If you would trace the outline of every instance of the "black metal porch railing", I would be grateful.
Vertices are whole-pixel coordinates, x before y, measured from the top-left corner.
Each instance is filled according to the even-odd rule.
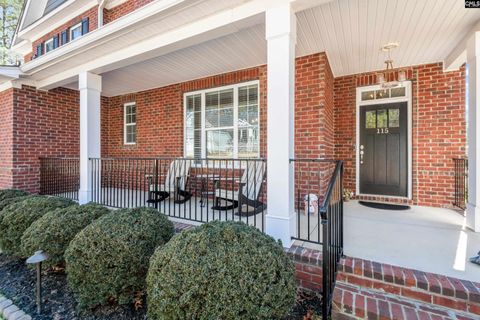
[[[466,205],[468,198],[468,160],[464,158],[454,158],[454,177],[455,181],[454,186],[454,201],[453,205],[461,209],[462,210],[466,210]]]
[[[107,206],[120,208],[144,206],[154,207],[169,217],[201,223],[217,220],[226,221],[230,220],[241,221],[258,228],[263,231],[265,218],[266,204],[266,163],[264,159],[194,159],[172,158],[90,158],[92,169],[92,195],[93,201]]]
[[[292,239],[321,245],[322,255],[322,311],[323,319],[327,319],[331,312],[333,293],[335,287],[338,265],[343,254],[343,162],[319,159],[290,159],[294,166],[297,219],[297,233]]]
[[[45,195],[54,195],[74,200],[78,200],[78,194],[80,177],[79,170],[79,158],[40,158],[40,194]]]

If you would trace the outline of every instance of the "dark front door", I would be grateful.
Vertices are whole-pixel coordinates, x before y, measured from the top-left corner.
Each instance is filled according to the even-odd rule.
[[[360,107],[360,193],[365,194],[396,196],[406,197],[408,188],[407,183],[408,178],[407,157],[407,103],[405,102],[363,106]]]

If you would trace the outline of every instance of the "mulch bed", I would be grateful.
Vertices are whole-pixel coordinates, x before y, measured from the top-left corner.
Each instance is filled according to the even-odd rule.
[[[74,296],[67,286],[65,274],[49,272],[48,275],[44,275],[42,283],[44,304],[42,316],[36,314],[35,294],[36,276],[35,270],[26,266],[25,262],[5,255],[0,253],[0,292],[11,300],[20,308],[30,315],[36,320],[68,320],[72,319],[99,320],[139,320],[146,319],[146,306],[144,301],[144,306],[137,311],[131,306],[119,306],[115,305],[102,307],[88,312],[79,312],[76,308],[76,302]],[[283,320],[316,320],[317,318],[312,316],[321,314],[320,296],[312,293],[300,292],[297,296],[297,303],[288,316]]]

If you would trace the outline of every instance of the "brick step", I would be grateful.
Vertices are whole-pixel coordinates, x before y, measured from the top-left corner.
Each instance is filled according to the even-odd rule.
[[[480,318],[478,314],[456,310],[451,308],[404,297],[375,289],[365,288],[359,286],[337,281],[333,302],[333,311],[332,318],[340,320],[360,319],[379,320],[389,319],[400,320],[406,319],[411,320],[445,320],[449,319],[466,320],[472,320]]]
[[[341,260],[337,281],[356,286],[368,289],[372,289],[405,298],[446,307],[452,309],[480,315],[480,283],[473,282],[431,273],[360,259],[348,257]]]

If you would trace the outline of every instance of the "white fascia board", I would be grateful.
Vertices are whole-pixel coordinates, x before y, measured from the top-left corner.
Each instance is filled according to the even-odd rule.
[[[65,3],[22,30],[18,34],[19,39],[28,40],[32,42],[40,38],[49,32],[63,25],[98,4],[98,0],[70,0]]]
[[[475,32],[480,31],[480,21],[478,21],[465,35],[457,44],[451,52],[445,57],[444,62],[444,71],[452,71],[457,70],[466,62],[467,58],[467,44],[469,39]]]
[[[109,0],[106,5],[105,7],[108,11],[109,10],[115,7],[128,1],[129,0]]]
[[[162,0],[160,1],[155,1],[139,9],[128,15],[126,15],[98,29],[92,31],[74,41],[62,46],[51,52],[47,55],[43,55],[26,63],[21,67],[23,72],[28,74],[42,70],[44,68],[75,55],[79,54],[89,49],[94,46],[99,46],[129,32],[131,27],[138,23],[167,9],[177,5],[186,0]]]
[[[12,46],[10,50],[14,52],[23,56],[24,56],[32,52],[32,42],[28,40],[23,40],[17,44],[13,46]]]
[[[0,77],[10,78],[11,79],[15,79],[19,78],[20,75],[23,75],[19,67],[15,66],[0,66]]]

